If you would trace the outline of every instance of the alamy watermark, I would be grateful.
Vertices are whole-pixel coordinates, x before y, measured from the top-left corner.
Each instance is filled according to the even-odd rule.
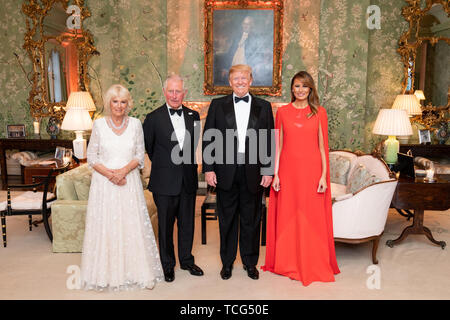
[[[233,129],[226,129],[225,134],[221,131],[214,128],[204,130],[203,137],[203,141],[205,147],[202,151],[202,159],[203,163],[208,165],[215,164],[235,164],[238,159],[234,158],[237,152],[239,138],[237,130]],[[246,131],[246,147],[247,145],[245,164],[260,164],[272,170],[274,169],[274,157],[276,146],[276,139],[279,133],[279,129],[261,129],[257,130],[251,128]],[[177,165],[182,164],[191,164],[197,160],[191,153],[193,149],[191,145],[192,141],[199,141],[200,133],[200,124],[194,126],[194,139],[191,139],[191,135],[189,131],[185,131],[184,141],[182,151],[178,144],[172,149],[171,156],[171,162]],[[171,137],[171,141],[178,142],[177,136],[174,130]]]
[[[375,265],[371,265],[366,269],[366,273],[371,275],[367,278],[366,283],[366,287],[371,290],[375,289],[380,290],[381,288],[381,270],[379,266]]]
[[[68,29],[81,29],[81,8],[76,5],[71,5],[67,8],[66,13],[70,14],[66,21],[66,25]]]
[[[369,5],[366,12],[369,16],[366,21],[367,28],[370,30],[377,29],[381,29],[381,10],[379,6],[375,5]]]
[[[77,290],[81,289],[81,270],[79,266],[77,265],[71,265],[67,267],[66,272],[66,273],[71,275],[66,279],[66,286],[68,290]]]

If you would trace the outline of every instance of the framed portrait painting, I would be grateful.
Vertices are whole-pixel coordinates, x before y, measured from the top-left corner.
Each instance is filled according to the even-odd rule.
[[[250,91],[255,94],[276,96],[281,94],[281,67],[282,33],[283,1],[220,1],[206,0],[204,9],[205,15],[205,72],[204,93],[208,95],[227,94],[232,93],[228,80],[228,71],[232,65],[241,64],[247,64],[252,68],[253,80],[252,86]]]

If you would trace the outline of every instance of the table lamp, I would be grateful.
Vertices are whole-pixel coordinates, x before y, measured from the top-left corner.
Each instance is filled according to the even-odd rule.
[[[421,100],[425,100],[426,99],[424,95],[424,92],[421,90],[415,90],[414,95],[416,96],[420,103]]]
[[[66,113],[61,126],[61,129],[75,131],[76,138],[73,142],[74,154],[78,159],[86,159],[86,141],[83,137],[83,131],[90,130],[92,129],[92,121],[88,111],[88,108],[93,105],[95,106],[91,96],[88,92],[72,92],[70,95],[66,105]]]
[[[384,142],[385,149],[384,156],[386,163],[391,164],[395,164],[397,161],[397,154],[399,151],[399,142],[395,136],[405,136],[412,135],[412,129],[406,110],[392,109],[381,109],[376,120],[372,133],[380,135],[386,135],[390,137]]]
[[[422,111],[420,103],[416,95],[412,94],[401,94],[403,95],[398,95],[395,99],[393,104],[392,109],[397,109],[406,110],[408,115],[408,116],[421,115]]]

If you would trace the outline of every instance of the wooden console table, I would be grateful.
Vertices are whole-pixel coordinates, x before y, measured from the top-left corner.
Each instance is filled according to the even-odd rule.
[[[405,153],[410,149],[414,157],[419,156],[423,157],[436,159],[443,158],[450,158],[450,145],[440,144],[431,144],[427,145],[423,144],[401,144],[400,147],[400,152]]]
[[[398,183],[397,187],[392,200],[392,206],[397,209],[402,209],[406,210],[410,209],[414,209],[413,224],[405,228],[399,237],[394,240],[388,240],[385,244],[392,248],[396,244],[400,242],[410,234],[425,234],[432,243],[440,245],[443,250],[447,244],[443,241],[438,241],[434,239],[430,229],[423,225],[425,210],[448,210],[450,207],[450,175],[435,175],[436,182],[430,183],[425,181],[421,178],[400,177]]]
[[[73,148],[73,140],[47,139],[21,138],[11,138],[9,139],[0,139],[0,157],[1,175],[2,189],[6,190],[7,185],[8,181],[6,161],[6,155],[5,151],[9,149],[17,149],[23,151],[50,151],[56,149],[57,146],[61,146],[67,148]]]

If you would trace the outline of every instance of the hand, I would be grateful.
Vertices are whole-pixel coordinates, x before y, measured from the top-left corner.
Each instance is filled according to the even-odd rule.
[[[117,185],[121,186],[125,185],[127,181],[125,176],[122,180],[118,181]]]
[[[274,179],[273,180],[272,186],[274,189],[274,190],[278,192],[280,189],[280,181],[278,175],[275,175]]]
[[[124,168],[116,169],[111,169],[112,173],[109,178],[109,180],[113,183],[117,185],[125,185],[126,183],[126,176],[128,173],[128,171],[126,167],[122,167]]]
[[[319,193],[323,193],[325,192],[327,188],[327,184],[326,179],[325,177],[321,177],[317,191]]]
[[[269,187],[272,181],[272,176],[263,176],[261,181],[260,185],[264,187],[264,188]]]
[[[205,173],[205,179],[208,185],[213,186],[211,187],[216,187],[217,182],[217,178],[216,175],[214,171],[210,171]]]

